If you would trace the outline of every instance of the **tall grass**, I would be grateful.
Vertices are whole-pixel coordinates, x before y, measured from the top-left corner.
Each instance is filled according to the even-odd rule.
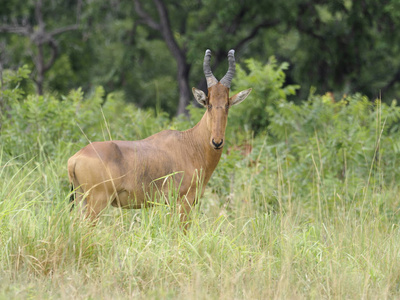
[[[315,298],[357,299],[361,298],[392,299],[400,296],[400,267],[399,261],[400,233],[395,215],[399,206],[399,191],[396,185],[378,186],[379,181],[371,182],[369,174],[365,174],[364,185],[349,189],[346,182],[341,186],[332,187],[332,183],[322,177],[325,170],[320,158],[314,156],[309,188],[305,188],[301,180],[291,176],[290,161],[279,152],[271,150],[262,142],[251,162],[242,160],[230,178],[229,193],[226,197],[212,183],[191,217],[193,223],[186,234],[182,231],[177,217],[168,205],[142,210],[120,210],[113,208],[105,210],[97,227],[92,227],[80,220],[75,212],[70,213],[68,204],[69,192],[66,176],[65,162],[71,153],[71,147],[60,150],[52,160],[40,156],[25,163],[0,155],[1,192],[0,213],[1,243],[0,262],[0,298],[59,298],[64,299],[111,298],[124,299],[133,298],[226,299]],[[224,178],[231,155],[224,155],[220,170],[213,176],[216,182]],[[241,163],[248,164],[249,168],[241,168]]]

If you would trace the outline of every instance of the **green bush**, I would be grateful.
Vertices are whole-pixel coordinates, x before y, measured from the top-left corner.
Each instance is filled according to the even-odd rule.
[[[224,155],[209,186],[222,197],[221,204],[239,191],[251,186],[252,200],[267,210],[278,206],[278,198],[287,202],[291,200],[281,196],[278,187],[290,189],[293,196],[309,199],[309,205],[313,206],[318,191],[323,189],[330,200],[335,201],[333,196],[338,192],[345,201],[356,202],[377,190],[389,189],[396,184],[396,180],[400,174],[399,166],[400,135],[399,131],[400,109],[394,100],[390,106],[378,100],[373,101],[360,94],[348,95],[336,101],[331,93],[324,95],[315,95],[312,90],[308,99],[297,104],[288,100],[287,96],[295,91],[295,87],[283,88],[284,75],[279,74],[283,70],[253,62],[249,66],[251,76],[238,67],[235,89],[240,90],[249,87],[254,87],[252,97],[230,111],[228,126],[228,148],[231,144],[242,146],[250,143],[254,149],[248,156],[244,156],[239,147]],[[263,78],[268,78],[269,85],[260,87]],[[249,128],[258,129],[255,133]],[[279,176],[285,177],[284,182]]]
[[[246,60],[244,68],[237,64],[237,69],[231,96],[244,89],[252,88],[252,92],[246,101],[239,105],[231,109],[229,119],[231,124],[235,124],[233,130],[239,126],[245,130],[259,132],[265,130],[269,123],[268,107],[275,106],[279,100],[287,100],[288,96],[294,95],[299,86],[295,85],[284,85],[286,76],[284,72],[289,67],[288,63],[278,63],[275,57],[270,57],[268,62],[265,66],[253,59]]]
[[[161,112],[156,115],[152,109],[145,110],[139,109],[132,104],[126,103],[120,94],[109,94],[105,99],[103,87],[97,87],[91,94],[84,96],[81,89],[71,91],[68,95],[59,97],[49,94],[41,96],[33,94],[26,95],[19,87],[20,82],[28,77],[29,72],[26,68],[22,68],[12,76],[6,77],[6,84],[3,93],[5,108],[1,120],[1,134],[0,139],[4,152],[12,157],[21,156],[28,160],[32,157],[43,155],[50,157],[54,157],[59,148],[69,144],[77,145],[76,150],[91,141],[98,141],[114,139],[141,139],[165,128],[169,122],[167,115]]]
[[[284,100],[279,101],[275,108],[269,108],[270,120],[269,131],[277,143],[282,143],[281,148],[287,149],[282,152],[290,155],[296,167],[293,171],[300,177],[307,178],[306,174],[313,164],[323,167],[325,174],[320,175],[342,179],[357,178],[367,178],[366,174],[375,174],[379,167],[392,181],[398,173],[398,169],[394,167],[399,161],[397,157],[398,149],[398,122],[400,118],[400,110],[395,101],[389,106],[376,99],[375,104],[366,97],[358,94],[343,98],[336,103],[329,95],[321,96],[312,95],[299,106]]]

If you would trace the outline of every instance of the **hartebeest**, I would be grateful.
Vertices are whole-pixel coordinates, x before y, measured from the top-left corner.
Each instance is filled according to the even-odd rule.
[[[217,165],[221,157],[229,108],[243,101],[250,93],[251,89],[244,90],[229,98],[230,85],[235,72],[234,50],[230,50],[228,54],[229,67],[225,76],[218,82],[211,70],[210,66],[211,50],[206,50],[203,65],[208,88],[208,96],[202,91],[195,88],[192,89],[195,99],[207,109],[204,115],[197,125],[190,129],[182,132],[173,130],[165,130],[140,141],[108,141],[91,143],[79,151],[68,160],[68,173],[70,181],[76,190],[74,202],[80,207],[85,216],[95,220],[100,212],[110,204],[117,207],[130,208],[140,208],[147,205],[154,200],[159,192],[165,192],[172,187],[178,191],[177,203],[181,217],[184,220],[194,204],[197,197],[203,195],[205,187]],[[202,184],[199,192],[197,189],[199,180]]]

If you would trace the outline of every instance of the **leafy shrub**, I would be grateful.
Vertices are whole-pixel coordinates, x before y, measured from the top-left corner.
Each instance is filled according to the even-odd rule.
[[[2,123],[0,140],[3,147],[3,151],[11,156],[22,156],[27,160],[34,156],[43,155],[53,157],[56,153],[59,147],[67,143],[76,145],[76,150],[91,141],[99,141],[113,139],[137,139],[144,138],[164,128],[169,121],[165,113],[160,113],[156,116],[153,110],[145,110],[139,109],[132,104],[125,103],[119,94],[109,94],[105,99],[103,87],[97,87],[93,93],[85,97],[81,89],[71,91],[68,95],[59,97],[49,94],[42,96],[31,94],[27,95],[19,88],[19,84],[30,72],[23,68],[7,79],[8,84],[2,93],[7,101],[7,108],[2,117]]]
[[[210,184],[213,190],[227,198],[232,194],[247,188],[253,200],[266,208],[276,206],[280,197],[283,202],[282,189],[292,189],[285,195],[288,201],[288,193],[294,197],[304,196],[311,201],[322,188],[331,200],[339,192],[346,201],[354,201],[355,195],[364,195],[369,190],[384,189],[394,184],[400,174],[399,169],[400,134],[399,130],[400,108],[394,100],[389,106],[378,99],[374,102],[360,94],[348,95],[336,102],[331,93],[324,95],[315,95],[312,90],[308,99],[298,104],[288,100],[287,96],[294,92],[296,87],[283,88],[283,75],[279,75],[285,66],[280,68],[253,63],[248,68],[252,70],[248,76],[240,67],[237,75],[235,89],[240,90],[253,86],[251,97],[230,111],[227,141],[237,145],[251,144],[254,150],[246,157],[237,150],[224,154]],[[272,85],[262,86],[263,79]],[[258,129],[253,136],[251,129]],[[271,76],[267,81],[263,76]],[[369,188],[361,190],[361,186]]]
[[[252,88],[252,91],[248,99],[240,105],[236,106],[230,111],[229,122],[236,127],[240,127],[257,132],[263,131],[269,123],[268,107],[273,106],[280,100],[287,100],[287,96],[294,95],[299,86],[295,85],[290,85],[284,86],[285,80],[285,75],[284,71],[288,69],[288,63],[281,63],[280,65],[274,57],[270,57],[269,62],[265,65],[253,59],[249,59],[245,61],[245,67],[237,66],[237,70],[234,82],[234,89],[231,93],[232,96],[237,92],[245,89]]]
[[[365,96],[358,94],[351,96],[347,96],[336,103],[329,95],[319,96],[312,96],[300,105],[295,105],[287,101],[281,100],[275,109],[269,108],[271,122],[268,128],[276,141],[284,141],[286,152],[293,156],[294,161],[298,162],[295,172],[301,177],[306,178],[305,173],[315,164],[323,168],[325,175],[342,179],[351,177],[365,179],[368,174],[378,166],[385,169],[385,174],[392,176],[399,172],[393,167],[393,163],[397,161],[398,145],[394,137],[399,135],[398,124],[400,117],[400,109],[394,101],[390,106],[377,100],[374,104]],[[308,160],[307,167],[303,164]],[[373,162],[375,167],[371,170]]]

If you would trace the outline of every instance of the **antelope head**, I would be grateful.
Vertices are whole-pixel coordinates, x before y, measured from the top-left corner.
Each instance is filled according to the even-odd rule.
[[[211,70],[210,64],[211,52],[210,50],[206,50],[203,65],[204,73],[207,81],[208,93],[207,97],[204,92],[195,88],[192,89],[195,99],[202,105],[207,108],[206,117],[208,130],[211,134],[210,141],[210,145],[215,149],[222,149],[224,143],[225,129],[226,129],[228,113],[231,106],[238,104],[244,100],[251,93],[251,88],[240,92],[232,97],[229,97],[229,92],[232,79],[235,73],[235,65],[234,50],[230,50],[228,53],[229,68],[225,76],[219,81],[216,79]]]

